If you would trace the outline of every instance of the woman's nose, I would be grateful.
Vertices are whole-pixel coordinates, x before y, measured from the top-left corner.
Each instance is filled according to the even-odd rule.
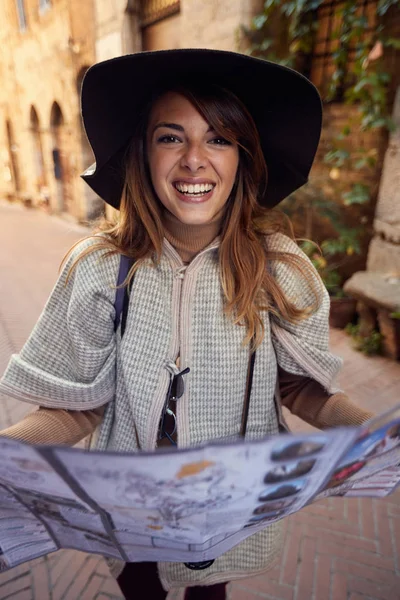
[[[192,172],[196,172],[200,169],[205,168],[207,164],[207,157],[206,152],[202,145],[196,143],[192,143],[187,146],[182,156],[181,162],[181,166],[187,168]]]

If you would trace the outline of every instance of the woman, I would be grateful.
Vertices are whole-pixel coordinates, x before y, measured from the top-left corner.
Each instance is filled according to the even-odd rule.
[[[278,232],[270,209],[305,182],[317,148],[321,125],[321,103],[315,88],[302,76],[287,68],[234,53],[204,50],[179,50],[126,56],[93,66],[85,77],[82,94],[82,112],[86,131],[97,162],[83,177],[104,200],[121,211],[115,225],[73,248],[36,328],[18,356],[12,357],[0,387],[5,394],[40,405],[40,409],[1,434],[35,443],[75,443],[96,429],[92,447],[103,450],[152,450],[161,445],[175,443],[182,447],[245,433],[249,440],[284,430],[281,404],[317,428],[359,424],[371,417],[332,386],[341,361],[328,352],[328,297],[314,268],[292,239]],[[195,564],[159,563],[132,563],[111,565],[125,597],[165,598],[168,589],[187,588],[186,598],[225,598],[225,582],[261,573],[270,567],[280,548],[279,524],[273,524],[213,561]],[[121,325],[114,331],[116,288],[121,253],[134,261],[125,285],[132,286],[124,316],[125,334],[121,337]]]

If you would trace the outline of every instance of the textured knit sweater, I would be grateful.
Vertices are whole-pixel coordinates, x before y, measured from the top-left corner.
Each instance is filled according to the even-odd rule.
[[[77,247],[67,262],[31,335],[19,354],[12,357],[0,384],[1,393],[47,408],[74,412],[106,409],[93,440],[93,449],[125,452],[156,449],[159,422],[171,376],[178,371],[176,361],[180,356],[180,369],[191,368],[185,378],[185,392],[176,405],[178,447],[194,446],[209,440],[231,439],[239,434],[246,387],[249,349],[243,345],[245,331],[225,316],[218,257],[218,239],[196,254],[188,265],[167,238],[158,266],[146,259],[137,269],[132,287],[124,337],[114,332],[115,288],[120,258],[116,255],[106,257],[103,251],[94,252],[80,261],[67,282],[67,275],[72,263],[82,250],[96,241],[87,241]],[[277,380],[286,373],[291,377],[288,388],[301,381],[289,404],[293,411],[313,419],[322,426],[361,423],[369,414],[350,407],[347,399],[336,394],[335,379],[342,361],[329,352],[329,299],[326,291],[321,290],[321,301],[316,311],[298,324],[294,324],[262,312],[266,334],[256,353],[246,437],[249,441],[277,434],[282,423]],[[181,563],[159,563],[159,575],[164,589],[228,581],[261,573],[270,567],[279,550],[281,525],[279,521],[256,533],[249,532],[249,537],[215,560],[212,566],[202,571],[191,571]],[[302,309],[314,301],[313,289],[295,269],[280,261],[271,261],[269,267],[282,291]],[[285,252],[304,257],[311,278],[316,285],[320,280],[312,265],[293,241],[279,233],[266,237],[267,246],[274,252]],[[309,379],[327,391],[311,404],[301,395]],[[336,404],[345,406],[344,414],[325,407]],[[115,576],[122,570],[123,564],[113,564]]]
[[[286,407],[295,415],[317,428],[333,427],[343,425],[358,425],[374,415],[351,403],[344,392],[329,394],[321,384],[310,378],[286,372],[279,368],[279,385],[282,405]],[[59,444],[74,445],[93,432],[100,424],[104,411],[103,407],[94,410],[76,411],[40,407],[16,424],[0,432],[2,435],[34,444]],[[219,215],[210,223],[203,225],[184,225],[166,210],[163,218],[166,238],[178,252],[185,264],[189,263],[195,256],[215,239],[219,232],[221,220]]]

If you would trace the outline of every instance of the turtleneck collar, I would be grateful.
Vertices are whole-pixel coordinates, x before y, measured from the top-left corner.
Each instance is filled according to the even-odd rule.
[[[189,263],[196,255],[210,244],[218,235],[222,226],[223,216],[223,211],[220,211],[209,223],[192,225],[183,223],[174,215],[164,208],[162,216],[165,237],[178,252],[184,263]]]

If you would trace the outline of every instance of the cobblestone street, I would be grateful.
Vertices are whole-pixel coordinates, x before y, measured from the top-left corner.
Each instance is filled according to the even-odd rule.
[[[316,503],[285,521],[285,544],[280,563],[266,575],[232,584],[229,592],[231,600],[267,599],[272,600],[400,600],[400,492],[385,499],[337,499]],[[69,221],[0,201],[1,240],[0,245],[0,375],[4,370],[11,354],[19,350],[35,323],[54,283],[62,257],[71,245],[86,234],[87,230]],[[97,556],[64,550],[18,567],[0,575],[0,600],[122,600],[103,560]],[[370,410],[381,412],[400,402],[400,364],[381,357],[368,358],[352,350],[347,335],[335,329],[330,337],[333,351],[344,358],[345,364],[340,380],[341,386],[355,402]],[[33,407],[0,396],[0,430],[17,421]],[[290,416],[289,421],[294,429],[311,429]],[[170,594],[171,598],[178,599],[178,595]]]

